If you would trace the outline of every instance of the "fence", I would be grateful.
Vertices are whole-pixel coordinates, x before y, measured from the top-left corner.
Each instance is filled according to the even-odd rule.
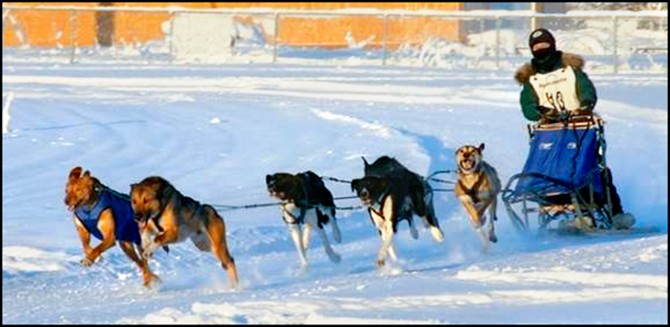
[[[560,50],[581,54],[586,57],[589,70],[595,72],[614,72],[647,71],[667,74],[667,12],[572,12],[561,14],[541,14],[525,11],[384,11],[359,9],[330,11],[194,9],[119,7],[44,6],[34,7],[3,5],[3,62],[42,61],[83,62],[110,61],[151,63],[309,63],[400,65],[455,68],[513,69],[530,58],[526,38],[534,26],[548,27],[554,34]]]

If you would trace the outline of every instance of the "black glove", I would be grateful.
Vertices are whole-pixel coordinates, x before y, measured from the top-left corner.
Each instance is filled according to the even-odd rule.
[[[540,106],[538,108],[541,118],[546,121],[550,121],[557,120],[558,118],[558,114],[557,109]]]

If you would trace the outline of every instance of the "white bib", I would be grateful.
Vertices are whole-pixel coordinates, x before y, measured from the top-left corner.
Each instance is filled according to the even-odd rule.
[[[546,74],[537,73],[530,78],[530,83],[538,96],[540,106],[549,108],[553,108],[559,111],[568,110],[575,110],[580,108],[580,102],[577,96],[576,85],[576,77],[573,68],[569,66]]]

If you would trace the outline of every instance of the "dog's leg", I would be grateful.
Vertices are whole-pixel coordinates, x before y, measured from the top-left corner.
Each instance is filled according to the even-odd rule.
[[[140,223],[141,248],[140,253],[142,257],[148,258],[151,256],[147,256],[145,251],[146,251],[148,247],[152,242],[153,237],[158,234],[154,228],[153,221],[148,221],[150,222]]]
[[[494,243],[498,241],[494,231],[494,222],[497,218],[496,215],[497,197],[495,193],[487,197],[480,203],[478,203],[477,211],[479,215],[484,218],[480,222],[485,225],[488,219],[489,223],[487,239]],[[488,208],[488,217],[484,217],[484,213]]]
[[[127,241],[119,241],[119,246],[126,255],[136,264],[141,268],[141,261],[140,257],[136,254],[134,249],[132,243]]]
[[[471,222],[475,228],[481,227],[481,212],[475,206],[468,195],[459,196],[459,200],[460,200],[469,216]]]
[[[302,244],[302,240],[300,228],[297,224],[287,224],[289,231],[298,252],[302,267],[307,269],[308,264],[308,260],[307,260],[304,248]]]
[[[326,211],[327,213],[328,211],[329,221],[332,226],[333,239],[336,243],[340,244],[341,242],[341,233],[339,227],[337,223],[337,219],[336,218],[328,208]]]
[[[164,231],[155,236],[153,240],[149,241],[144,247],[144,251],[143,255],[146,257],[152,257],[153,253],[163,246],[176,242],[178,239],[179,234],[178,230],[175,226],[171,226],[164,229]]]
[[[302,230],[302,242],[303,250],[306,252],[308,250],[310,242],[311,224],[304,224]]]
[[[443,242],[444,240],[444,236],[440,228],[436,218],[434,214],[430,214],[430,210],[427,216],[423,216],[421,217],[425,227],[430,229],[431,234],[434,239],[438,242]]]
[[[223,268],[227,271],[229,282],[232,288],[236,288],[238,284],[238,276],[235,262],[228,249],[226,238],[226,233],[225,224],[222,217],[219,216],[213,208],[206,206],[204,210],[207,218],[205,221],[207,221],[206,230],[212,247],[212,251],[220,261]]]
[[[161,282],[160,278],[151,272],[148,265],[148,258],[144,257],[143,256],[141,261],[142,265],[143,273],[143,278],[144,280],[143,285],[146,287],[152,287],[152,285],[156,284]]]
[[[335,217],[333,217],[331,221],[332,226],[333,238],[334,242],[339,244],[342,242],[341,233]]]
[[[481,239],[483,249],[482,250],[483,252],[487,252],[489,244],[489,238],[486,232],[484,231],[482,226],[480,226],[475,228],[475,231],[480,238],[480,241]]]
[[[341,261],[341,256],[335,252],[333,250],[323,229],[317,226],[316,231],[320,238],[324,246],[325,251],[331,261],[337,263]]]
[[[75,217],[74,220],[75,226],[81,241],[84,254],[84,257],[88,256],[92,250],[92,248],[90,245],[90,234],[82,224],[79,220],[79,219]]]
[[[341,258],[339,254],[335,253],[331,247],[327,237],[323,228],[320,228],[318,224],[318,218],[316,210],[309,210],[304,217],[306,226],[310,225],[315,231],[319,237],[322,242],[325,251],[331,261],[336,263],[340,262]]]
[[[425,215],[420,215],[422,219],[425,228],[433,227],[437,226],[439,228],[438,222],[435,218],[435,213],[433,203],[433,192],[431,187],[425,181],[424,188],[425,195],[424,198],[424,203],[426,210]]]
[[[429,193],[427,193],[425,198],[427,211],[426,212],[426,216],[422,218],[425,226],[429,227],[432,237],[438,242],[444,242],[444,237],[443,233],[440,228],[438,220],[436,216],[432,200],[432,191]]]
[[[102,242],[92,249],[80,262],[83,266],[87,267],[93,264],[98,257],[104,252],[116,244],[115,233],[115,222],[113,214],[111,209],[105,209],[100,215],[97,226],[101,233],[103,237]]]
[[[381,212],[381,216],[376,210],[369,210],[370,216],[381,236],[381,244],[376,261],[376,265],[380,267],[384,265],[386,256],[392,243],[392,239],[394,234],[393,222],[394,216],[394,203],[396,199],[392,196],[388,196],[383,201],[384,205],[380,208]]]
[[[381,234],[382,244],[378,253],[376,264],[379,267],[384,266],[385,262],[386,256],[392,244],[393,234],[392,221],[386,221],[381,230]]]
[[[494,224],[495,220],[497,220],[496,212],[497,204],[497,200],[498,199],[494,198],[490,205],[488,210],[489,216],[489,224],[488,237],[491,242],[495,243],[497,242],[497,238],[495,234],[495,228]]]
[[[339,263],[341,260],[341,256],[335,252],[333,250],[323,229],[316,226],[316,231],[320,238],[324,246],[325,251],[331,261],[335,263]]]
[[[143,275],[144,283],[143,281],[144,286],[148,287],[155,282],[159,280],[157,276],[152,273],[149,269],[148,264],[148,260],[145,258],[140,258],[136,252],[131,242],[123,241],[119,241],[119,245],[123,251],[131,260],[137,264]]]
[[[397,262],[398,259],[393,244],[391,244],[388,249],[388,253],[392,260]]]
[[[474,229],[476,233],[480,238],[482,242],[483,248],[483,252],[486,252],[488,247],[488,237],[482,229],[482,221],[481,212],[472,202],[469,196],[465,195],[459,196],[459,197],[469,216]]]
[[[416,240],[417,238],[418,240],[418,232],[414,224],[414,220],[412,216],[411,215],[408,219],[408,221],[411,237]]]
[[[440,228],[435,226],[430,226],[430,229],[432,237],[438,242],[443,242],[444,240],[444,236]]]

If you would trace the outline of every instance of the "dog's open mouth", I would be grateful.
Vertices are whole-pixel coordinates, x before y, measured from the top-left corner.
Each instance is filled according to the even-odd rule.
[[[281,200],[284,200],[285,194],[284,192],[281,192],[273,190],[268,190],[271,197],[274,197]]]
[[[473,169],[475,165],[475,160],[471,158],[467,158],[460,161],[460,165],[461,169],[466,170],[466,171],[469,170]]]
[[[369,199],[361,199],[363,205],[367,207],[369,207],[373,205],[373,201],[372,200],[368,198]]]
[[[363,206],[369,207],[373,205],[373,200],[368,196],[360,196],[359,194],[359,198]]]
[[[66,203],[67,209],[67,210],[71,212],[75,210],[76,208],[80,206],[80,204],[84,201],[82,200],[81,200],[74,203]]]

